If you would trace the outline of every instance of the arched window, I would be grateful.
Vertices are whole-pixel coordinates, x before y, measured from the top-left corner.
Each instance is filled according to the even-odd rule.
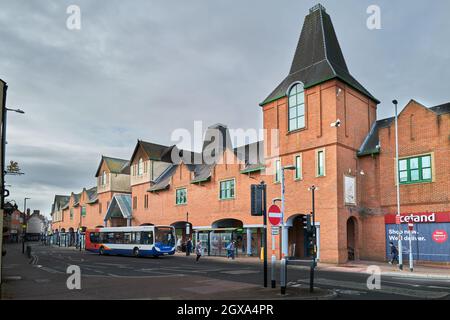
[[[304,89],[303,85],[299,83],[293,86],[289,92],[289,131],[292,131],[304,128],[305,126],[305,100]]]
[[[143,160],[144,159],[140,158],[138,164],[138,176],[141,176],[143,173],[143,164],[144,166]]]
[[[104,185],[102,186],[106,185],[106,171],[103,171],[101,181],[101,185]]]

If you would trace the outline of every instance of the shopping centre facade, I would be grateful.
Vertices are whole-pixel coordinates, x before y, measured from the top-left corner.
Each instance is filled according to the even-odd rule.
[[[282,166],[295,165],[295,170],[285,171],[286,204],[284,213],[288,243],[288,255],[292,258],[307,258],[308,252],[301,219],[312,210],[310,186],[318,187],[315,195],[316,225],[318,232],[318,257],[323,262],[343,263],[351,259],[385,260],[388,242],[395,241],[399,228],[391,218],[397,213],[395,143],[395,122],[393,118],[377,120],[378,100],[350,74],[336,36],[330,17],[321,5],[311,8],[305,20],[289,74],[260,105],[258,112],[263,112],[263,128],[267,133],[262,141],[239,147],[233,146],[228,128],[221,124],[210,126],[205,135],[202,152],[196,153],[154,143],[138,140],[130,159],[119,159],[102,156],[96,175],[98,186],[65,196],[56,196],[52,207],[53,229],[55,233],[74,234],[80,229],[106,226],[173,225],[179,237],[203,241],[208,254],[223,255],[226,244],[233,239],[238,243],[238,254],[259,255],[262,241],[262,218],[250,215],[250,186],[264,181],[267,185],[269,204],[281,194],[280,173]],[[407,220],[416,221],[412,248],[416,259],[429,261],[450,262],[450,157],[450,103],[434,106],[425,106],[412,99],[399,115],[399,170],[401,213],[404,217],[401,229],[406,230]],[[214,161],[206,161],[205,155],[214,146]],[[278,239],[275,253],[281,254]],[[430,218],[420,218],[428,214]]]

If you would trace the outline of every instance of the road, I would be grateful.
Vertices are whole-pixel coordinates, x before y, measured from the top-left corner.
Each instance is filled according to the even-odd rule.
[[[22,281],[13,282],[17,293],[12,298],[37,299],[249,299],[255,293],[255,298],[260,297],[263,291],[262,284],[263,276],[261,264],[252,259],[243,258],[234,260],[216,257],[202,257],[197,264],[194,256],[187,257],[181,254],[156,258],[140,258],[117,256],[102,256],[84,251],[77,251],[72,248],[63,248],[34,245],[29,274],[22,277]],[[358,273],[317,270],[315,284],[318,288],[331,289],[334,294],[333,299],[450,299],[450,280],[419,279],[381,276],[381,290],[369,290],[366,284],[368,275]],[[307,286],[309,282],[309,268],[289,265],[288,280],[292,286]],[[81,270],[81,290],[67,290],[66,281],[69,276],[66,272],[69,265],[78,265]],[[7,275],[13,275],[17,265],[5,259],[4,270]],[[265,294],[264,299],[280,298],[279,294],[275,295]],[[297,298],[292,292],[288,298]]]

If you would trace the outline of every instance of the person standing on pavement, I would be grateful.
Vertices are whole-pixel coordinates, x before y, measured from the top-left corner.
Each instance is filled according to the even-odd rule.
[[[197,256],[196,259],[196,261],[197,263],[202,255],[203,248],[202,247],[201,241],[197,241],[196,247],[195,248],[195,252]]]
[[[394,264],[394,262],[397,262],[398,264],[398,250],[396,246],[395,246],[393,242],[390,242],[390,246],[391,260],[390,259],[389,264]]]
[[[190,238],[188,238],[186,246],[186,256],[189,256],[192,250],[192,242]]]

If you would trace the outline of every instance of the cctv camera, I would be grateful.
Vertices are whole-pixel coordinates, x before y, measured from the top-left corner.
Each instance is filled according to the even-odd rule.
[[[331,123],[331,127],[340,127],[341,123],[342,122],[338,119],[337,118],[336,122]]]

